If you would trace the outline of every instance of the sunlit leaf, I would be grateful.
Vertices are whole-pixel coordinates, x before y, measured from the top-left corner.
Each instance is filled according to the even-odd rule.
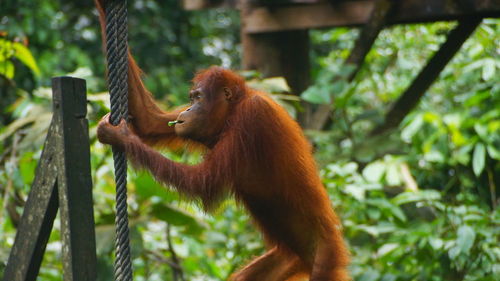
[[[429,123],[436,124],[440,119],[439,115],[436,114],[431,112],[425,112],[423,116],[424,121],[425,121]]]
[[[485,165],[485,161],[486,153],[484,144],[480,143],[477,143],[474,150],[473,155],[472,163],[473,169],[475,175],[478,176],[481,174],[484,169]]]
[[[387,182],[390,186],[395,186],[400,185],[402,181],[401,176],[401,174],[400,165],[396,163],[391,163],[393,164],[388,165],[385,176],[385,178]]]
[[[444,244],[443,240],[439,238],[435,237],[430,237],[429,239],[429,243],[434,250],[441,250]]]
[[[12,47],[12,42],[8,40],[1,38],[0,39],[0,63],[2,63],[2,62],[10,59],[10,58],[14,53],[14,51]]]
[[[40,75],[40,71],[38,67],[34,58],[28,48],[23,45],[23,44],[16,42],[12,44],[15,51],[15,56],[24,64],[34,72],[37,76]]]
[[[375,237],[379,236],[381,234],[393,232],[395,229],[396,228],[392,225],[387,224],[385,225],[377,225],[373,226],[369,225],[359,225],[355,227],[356,229],[361,230]]]
[[[430,162],[443,163],[445,160],[446,159],[442,151],[440,151],[436,149],[433,149],[428,152],[424,154],[424,159]]]
[[[367,166],[365,168],[362,173],[365,178],[366,179],[371,182],[379,182],[384,174],[386,170],[386,166],[383,162],[377,161],[378,162],[371,163]]]
[[[358,200],[361,201],[365,199],[365,189],[362,188],[358,185],[349,184],[345,186],[344,191],[345,192],[348,194],[349,194]]]
[[[252,88],[269,93],[277,93],[290,92],[291,90],[288,84],[284,78],[282,77],[270,77],[272,78],[260,79],[254,79],[246,82]]]
[[[495,76],[496,66],[496,61],[492,58],[490,59],[485,59],[482,71],[482,77],[484,80],[488,80]]]
[[[382,257],[380,256],[384,256],[399,247],[399,244],[395,243],[388,243],[383,245],[378,249],[377,254],[377,256]]]
[[[431,201],[438,200],[441,198],[441,194],[438,192],[434,190],[420,190],[418,191],[407,191],[402,193],[391,199],[395,204],[399,205],[408,203],[412,202],[425,201]]]
[[[466,225],[461,225],[463,226],[460,226],[457,232],[457,245],[459,248],[461,253],[468,254],[471,248],[474,243],[476,235],[475,231],[471,227]]]
[[[14,77],[14,73],[15,71],[13,63],[10,60],[0,61],[0,75],[2,75],[9,79],[11,79]]]

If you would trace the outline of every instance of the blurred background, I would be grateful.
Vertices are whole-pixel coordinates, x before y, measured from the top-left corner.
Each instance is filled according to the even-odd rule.
[[[359,72],[352,81],[340,83],[333,75],[339,73],[359,33],[359,29],[342,27],[309,30],[310,83],[303,93],[293,93],[283,77],[270,77],[257,71],[241,71],[253,87],[267,91],[294,116],[299,116],[309,107],[316,108],[321,104],[331,104],[330,119],[320,129],[303,126],[314,148],[321,175],[334,207],[342,220],[346,239],[352,254],[351,272],[355,280],[497,280],[500,275],[500,212],[498,208],[500,189],[500,19],[484,19],[413,109],[390,132],[374,135],[369,133],[383,122],[384,115],[407,87],[457,23],[443,22],[389,26],[381,31]],[[99,280],[113,280],[114,184],[111,150],[95,140],[96,123],[109,109],[99,23],[93,1],[24,1],[2,0],[0,6],[0,278],[3,273],[34,174],[51,117],[51,77],[66,75],[83,78],[87,81],[94,205],[96,229]],[[131,170],[129,174],[129,198],[134,280],[225,280],[230,273],[254,256],[262,254],[265,249],[260,236],[243,210],[230,198],[213,214],[205,214],[197,204],[181,200],[177,194],[156,183],[148,174]],[[197,70],[213,65],[220,65],[237,70],[242,70],[242,46],[240,38],[240,14],[236,9],[224,8],[189,11],[182,8],[181,1],[129,0],[129,47],[145,73],[144,82],[164,108],[169,109],[186,103],[190,81]],[[61,280],[61,246],[57,219],[46,252],[38,280]],[[201,155],[168,152],[164,154],[177,161],[196,164]]]

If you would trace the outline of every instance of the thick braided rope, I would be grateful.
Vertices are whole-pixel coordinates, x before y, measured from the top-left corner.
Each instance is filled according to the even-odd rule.
[[[127,19],[126,0],[111,0],[106,2],[106,37],[108,72],[108,80],[111,106],[110,121],[113,125],[117,125],[121,119],[128,120],[128,97],[127,72],[128,68],[127,51]],[[115,170],[116,192],[116,243],[115,241],[116,253],[115,266],[114,270],[115,280],[120,281],[132,281],[132,271],[130,251],[127,206],[127,160],[124,152],[113,149],[113,154]]]

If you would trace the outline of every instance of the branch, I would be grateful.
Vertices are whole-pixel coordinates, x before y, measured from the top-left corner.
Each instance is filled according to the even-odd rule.
[[[341,79],[346,79],[349,83],[353,80],[359,71],[366,57],[378,35],[385,25],[386,23],[387,16],[393,7],[392,0],[378,0],[372,12],[371,17],[367,24],[362,29],[353,48],[350,53],[349,56],[343,64],[346,66],[353,66],[352,72],[346,77],[336,76],[333,80],[333,82],[337,81]],[[333,100],[331,104],[324,104],[319,106],[312,116],[310,124],[308,124],[307,128],[318,130],[323,128],[331,115]]]

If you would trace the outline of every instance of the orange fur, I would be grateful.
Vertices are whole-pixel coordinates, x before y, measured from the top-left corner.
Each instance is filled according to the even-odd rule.
[[[167,122],[176,119],[178,112],[168,113],[159,109],[141,81],[139,69],[129,53],[129,103],[134,131],[137,135],[123,136],[121,143],[128,156],[136,166],[147,169],[160,181],[175,188],[179,192],[189,198],[201,201],[206,210],[213,209],[226,194],[232,194],[240,204],[246,207],[272,249],[232,275],[231,280],[267,280],[271,281],[288,280],[303,280],[304,276],[310,276],[310,281],[333,280],[338,281],[349,280],[347,269],[349,255],[342,237],[340,221],[332,209],[328,196],[320,180],[310,147],[299,126],[286,111],[265,94],[248,88],[243,79],[231,71],[216,67],[212,67],[197,74],[193,81],[195,87],[202,86],[208,96],[220,94],[220,88],[228,87],[235,96],[220,133],[211,143],[202,163],[191,166],[173,162],[148,146],[152,144],[172,144],[186,141],[176,136],[172,127],[167,127]],[[103,19],[99,1],[96,2]]]

